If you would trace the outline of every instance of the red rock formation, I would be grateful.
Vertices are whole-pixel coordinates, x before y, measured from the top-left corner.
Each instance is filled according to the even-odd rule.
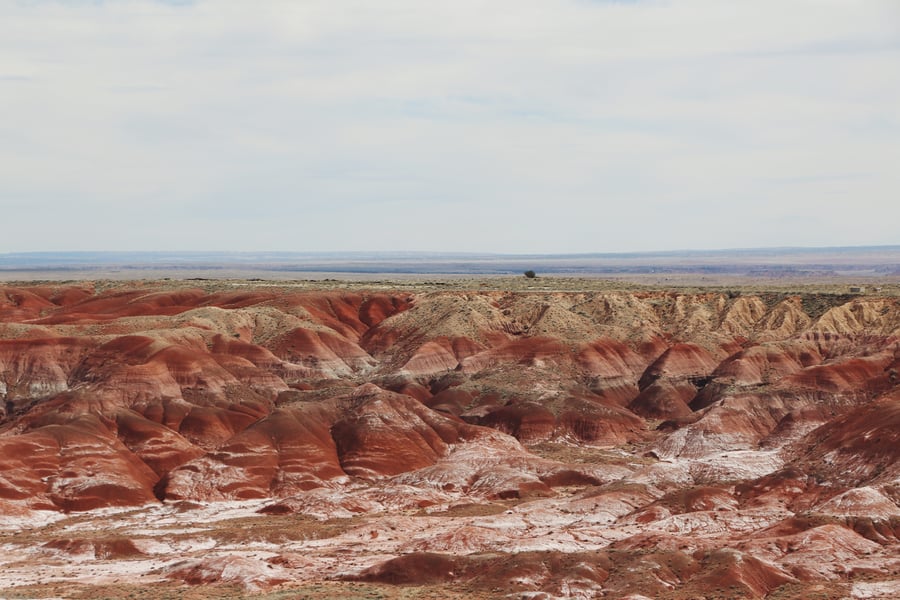
[[[55,506],[64,511],[77,511],[109,506],[138,505],[157,501],[152,491],[157,479],[156,474],[131,452],[114,436],[114,424],[94,415],[83,414],[67,419],[59,419],[60,423],[48,423],[17,435],[0,437],[0,498],[22,500],[32,508],[49,509]]]
[[[655,381],[641,391],[639,395],[629,403],[628,408],[636,414],[649,419],[677,419],[693,414],[689,405],[697,393],[697,388],[688,381],[684,381],[664,379]]]
[[[355,371],[368,368],[374,364],[372,357],[355,343],[339,334],[326,329],[310,329],[304,327],[297,328],[270,342],[268,346],[275,354],[283,359],[306,368],[308,377],[339,377],[352,375]]]
[[[784,507],[795,513],[805,512],[828,496],[829,490],[816,482],[815,478],[808,475],[799,469],[788,467],[757,479],[740,483],[736,488],[736,495],[743,506],[750,508],[761,508]]]
[[[791,573],[774,564],[733,549],[725,549],[712,552],[703,560],[705,569],[691,584],[694,589],[722,593],[728,591],[753,598],[764,598],[781,585],[798,581]]]
[[[636,380],[648,366],[646,360],[632,348],[620,341],[608,339],[602,339],[583,346],[579,349],[576,360],[579,367],[585,372],[593,376],[604,379],[626,378]]]
[[[674,379],[699,379],[709,377],[717,367],[719,363],[710,352],[695,344],[679,343],[670,347],[655,361],[649,366],[641,377],[640,384],[641,389],[646,389],[652,382],[661,378]]]
[[[472,393],[464,389],[459,389],[454,387],[443,390],[435,394],[424,403],[434,410],[458,416],[468,408],[473,403],[473,397]]]
[[[576,440],[590,444],[603,445],[616,445],[644,439],[646,430],[646,424],[633,413],[608,402],[605,398],[586,394],[567,395],[558,408],[558,434],[565,436],[569,435]]]
[[[334,423],[331,430],[345,472],[353,476],[372,477],[398,474],[431,465],[448,451],[448,444],[456,443],[474,435],[471,426],[432,411],[420,403],[406,396],[386,392],[370,384],[366,384],[353,392],[348,400],[352,408],[345,417]]]
[[[285,496],[324,485],[331,480],[345,478],[330,430],[337,414],[333,407],[315,405],[278,410],[230,439],[214,451],[178,466],[167,473],[158,487],[160,496],[165,499],[191,499],[214,500]]]
[[[462,422],[444,417],[405,395],[394,394],[367,383],[347,396],[309,406],[302,405],[280,409],[229,440],[215,451],[171,471],[161,484],[162,497],[176,499],[230,499],[287,496],[337,480],[346,480],[346,476],[383,477],[431,465],[448,451],[448,445],[472,435],[472,428]]]
[[[837,418],[811,432],[796,445],[795,451],[799,458],[793,463],[806,472],[814,474],[836,484],[857,487],[878,482],[892,482],[900,477],[900,397],[900,393],[895,392]]]
[[[900,531],[897,455],[900,309],[892,298],[784,298],[681,293],[299,292],[270,287],[209,293],[201,289],[163,290],[127,285],[102,293],[89,286],[3,288],[0,296],[0,518],[4,525],[39,521],[34,510],[83,512],[85,520],[105,518],[97,508],[146,506],[121,518],[133,528],[139,514],[206,514],[205,502],[237,501],[259,519],[285,519],[295,528],[315,518],[340,531],[314,545],[275,550],[258,548],[241,562],[221,543],[205,557],[161,568],[159,574],[192,584],[232,583],[252,592],[304,578],[337,577],[335,556],[351,557],[340,573],[372,582],[464,585],[466,591],[578,597],[648,597],[801,595],[840,580],[847,595],[874,593],[857,585],[890,585]],[[27,557],[77,556],[79,563],[152,558],[178,549],[178,542],[80,534],[75,522],[58,529]],[[0,561],[14,579],[30,558]],[[3,551],[23,551],[30,534],[8,539]],[[818,319],[804,313],[804,306],[820,306]]]
[[[116,414],[117,436],[128,449],[149,467],[160,477],[189,461],[203,454],[203,450],[163,424],[152,421],[129,409],[121,409]]]
[[[491,407],[481,415],[463,418],[469,422],[494,428],[509,434],[524,442],[532,442],[549,439],[554,433],[556,429],[556,418],[553,413],[539,404],[526,402]]]
[[[778,384],[783,387],[819,390],[830,393],[851,394],[857,392],[862,392],[870,395],[888,390],[894,384],[889,380],[888,369],[895,360],[893,350],[866,357],[854,357],[836,360],[827,364],[812,366],[788,375]]]
[[[6,402],[6,413],[14,412],[30,404],[36,399],[49,397],[68,389],[70,384],[70,377],[84,358],[97,344],[89,338],[59,337],[46,339],[0,340],[0,394]]]
[[[492,348],[466,358],[459,362],[463,371],[470,374],[479,372],[489,367],[506,363],[524,366],[564,365],[574,363],[574,357],[570,349],[558,341],[550,338],[525,338],[511,341],[501,346]]]
[[[433,340],[423,344],[409,360],[402,366],[402,371],[414,376],[431,374],[454,370],[459,366],[459,360],[452,351],[452,349],[446,347],[450,343],[442,343]]]
[[[729,358],[719,365],[712,375],[716,380],[734,385],[757,385],[775,382],[804,368],[813,366],[822,362],[822,358],[814,344],[804,340],[796,340],[791,342],[771,343],[751,347]]]

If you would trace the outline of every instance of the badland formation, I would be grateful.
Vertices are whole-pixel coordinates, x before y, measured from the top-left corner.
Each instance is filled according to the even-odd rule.
[[[20,597],[160,597],[707,598],[897,598],[900,593],[900,307],[896,296],[701,292],[654,290],[561,291],[442,290],[402,287],[303,290],[263,283],[234,286],[166,282],[150,283],[17,285],[0,289],[0,593]]]

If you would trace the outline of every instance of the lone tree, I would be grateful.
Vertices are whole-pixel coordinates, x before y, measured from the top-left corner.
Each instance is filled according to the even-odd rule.
[[[536,272],[532,270],[528,270],[524,272],[524,276],[527,278],[531,279],[536,277]]]

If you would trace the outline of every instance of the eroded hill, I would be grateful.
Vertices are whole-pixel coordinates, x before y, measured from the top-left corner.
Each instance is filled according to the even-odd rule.
[[[900,449],[900,307],[896,298],[655,292],[343,291],[290,292],[269,286],[230,292],[121,286],[103,292],[86,285],[0,288],[0,495],[5,571],[0,587],[35,594],[87,594],[98,585],[138,593],[127,572],[175,595],[184,583],[255,593],[320,584],[339,597],[350,586],[370,585],[390,595],[414,588],[447,597],[636,597],[804,597],[824,589],[832,597],[896,597],[900,592]]]

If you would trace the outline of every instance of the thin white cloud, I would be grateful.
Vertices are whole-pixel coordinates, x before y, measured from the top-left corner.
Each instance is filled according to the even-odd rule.
[[[328,1],[68,2],[0,2],[0,142],[0,210],[15,226],[0,240],[0,251],[105,248],[111,249],[458,250],[517,252],[572,252],[772,245],[900,243],[891,224],[900,221],[900,77],[900,2],[886,1],[762,1],[530,2],[461,0],[453,3]],[[812,227],[798,227],[805,214]]]

